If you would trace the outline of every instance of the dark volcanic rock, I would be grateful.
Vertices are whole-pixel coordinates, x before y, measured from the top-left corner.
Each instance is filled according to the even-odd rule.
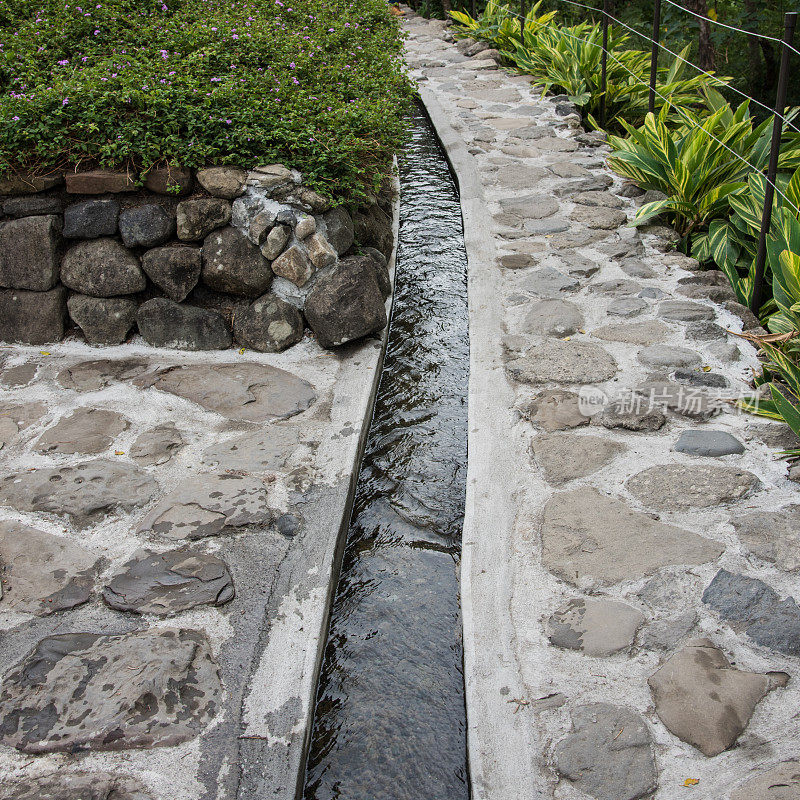
[[[341,207],[337,207],[323,216],[325,227],[325,235],[329,242],[340,256],[347,252],[354,243],[354,227],[352,218],[345,208]]]
[[[177,237],[184,241],[201,241],[213,231],[230,223],[232,207],[230,202],[224,199],[208,198],[199,198],[199,199],[183,201],[177,207]]]
[[[128,247],[153,247],[163,244],[174,235],[176,227],[176,220],[161,206],[154,203],[125,209],[119,216],[119,227],[123,242]]]
[[[182,302],[199,281],[202,263],[201,249],[192,247],[160,247],[147,251],[142,258],[142,268],[151,280],[164,291],[168,298],[176,302]]]
[[[254,245],[238,230],[230,226],[206,237],[203,244],[202,255],[202,280],[207,286],[216,291],[256,298],[265,293],[270,287],[273,277],[273,272],[268,261],[263,257],[258,247]]]
[[[27,217],[0,223],[0,287],[38,291],[45,291],[53,288],[58,280],[59,268],[57,249],[61,228],[61,219],[55,215]]]
[[[67,302],[70,317],[81,328],[88,343],[113,345],[123,343],[135,322],[137,306],[134,300],[127,298],[97,298],[74,293]]]
[[[222,315],[215,311],[177,303],[164,298],[154,298],[142,304],[137,312],[137,323],[141,334],[148,344],[157,347],[167,347],[193,351],[223,349],[229,348],[233,340]]]
[[[155,629],[117,636],[91,633],[69,633],[43,638],[21,663],[4,675],[0,697],[0,742],[27,753],[72,752],[83,750],[120,750],[132,748],[173,745],[195,738],[218,710],[222,692],[219,670],[206,637],[196,630]]]
[[[31,195],[9,198],[2,205],[2,213],[6,216],[17,218],[44,215],[57,215],[63,213],[63,201],[58,197]]]
[[[316,335],[320,345],[327,348],[334,347],[382,330],[388,323],[383,297],[375,276],[375,270],[370,266],[368,260],[360,259],[355,261],[342,262],[331,274],[320,276],[306,299],[304,311],[309,324]]]
[[[109,297],[132,294],[142,291],[146,288],[146,277],[140,267],[139,261],[134,255],[115,240],[107,238],[81,242],[72,246],[66,254],[62,263],[61,278],[65,285],[77,292],[95,297]]]
[[[2,796],[3,800],[153,800],[152,796],[136,779],[126,776],[97,771],[87,772],[67,772],[60,768],[57,773],[41,777],[28,777],[23,781],[15,781],[4,784]]]
[[[236,339],[242,345],[261,352],[280,352],[302,340],[304,327],[302,317],[297,308],[272,294],[266,294],[251,304],[237,309],[234,320],[234,331]]]
[[[63,234],[65,238],[90,239],[114,235],[117,230],[120,207],[118,202],[111,198],[86,200],[68,206],[64,213],[64,227]]]
[[[185,548],[168,552],[148,554],[128,562],[103,591],[103,599],[108,605],[117,610],[168,616],[201,605],[221,605],[233,599],[234,591],[232,579],[225,563],[214,556]]]
[[[376,203],[364,211],[356,212],[353,216],[354,232],[356,241],[361,245],[374,247],[380,251],[387,259],[391,257],[393,250],[393,238],[392,219]]]
[[[192,170],[173,166],[152,168],[147,174],[145,184],[146,188],[156,193],[165,195],[180,196],[190,194],[193,184]]]
[[[64,322],[66,318],[66,291],[62,285],[48,291],[0,290],[0,341],[40,345],[61,340],[64,334]]]

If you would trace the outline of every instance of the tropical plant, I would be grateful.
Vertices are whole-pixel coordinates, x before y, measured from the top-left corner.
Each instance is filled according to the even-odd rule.
[[[770,398],[753,397],[738,401],[737,405],[745,411],[768,418],[785,422],[799,438],[800,436],[800,409],[797,404],[800,397],[800,366],[792,356],[775,344],[762,340],[759,344],[765,357],[764,374],[757,380],[757,384],[769,387]],[[788,457],[800,457],[800,448],[783,451]]]
[[[599,24],[582,23],[571,27],[544,26],[533,39],[527,39],[525,45],[515,41],[515,51],[509,55],[521,72],[532,75],[544,93],[554,89],[565,92],[573,103],[580,107],[591,127],[600,128],[598,120],[603,93],[601,84],[602,30]],[[628,48],[630,37],[611,27],[609,31],[607,69],[605,129],[620,130],[624,122],[640,125],[648,111],[649,95],[650,53]],[[723,86],[728,79],[702,75],[684,78],[688,46],[681,55],[684,60],[675,59],[669,67],[659,67],[657,78],[657,108],[668,107],[667,120],[672,118],[672,105],[682,108],[706,107],[705,89],[709,86]]]
[[[679,110],[684,123],[672,131],[666,124],[667,108],[662,109],[658,117],[649,113],[640,129],[625,123],[629,138],[609,137],[612,150],[608,163],[615,172],[631,179],[643,188],[661,191],[667,198],[646,204],[638,211],[634,224],[641,225],[664,213],[672,219],[688,251],[693,233],[702,233],[713,220],[726,219],[731,207],[731,199],[747,191],[749,175],[767,170],[773,122],[772,117],[757,125],[750,116],[749,103],[744,101],[735,111],[714,89],[706,89],[706,95],[713,112],[704,118],[693,112]],[[782,173],[800,168],[800,134],[784,133],[778,168]]]
[[[502,4],[493,0],[489,0],[483,13],[477,19],[473,19],[469,14],[451,10],[450,15],[458,24],[460,33],[490,43],[499,50],[509,55],[521,41],[521,22],[520,15],[513,11],[509,4]],[[553,11],[539,15],[542,0],[538,0],[526,15],[524,20],[525,40],[529,41],[536,36],[556,18],[557,12]]]

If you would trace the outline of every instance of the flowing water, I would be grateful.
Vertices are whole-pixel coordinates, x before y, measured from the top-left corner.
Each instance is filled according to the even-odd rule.
[[[411,115],[412,138],[400,161],[400,226],[394,306],[386,357],[358,484],[342,569],[332,610],[330,628],[319,685],[313,734],[306,775],[305,800],[468,800],[466,730],[458,576],[466,478],[468,347],[465,250],[457,189],[433,129],[421,110]]]

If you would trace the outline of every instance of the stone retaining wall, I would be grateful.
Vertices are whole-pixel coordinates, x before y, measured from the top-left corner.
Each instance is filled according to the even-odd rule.
[[[42,345],[80,334],[92,345],[122,344],[136,329],[151,346],[196,350],[226,349],[234,344],[263,352],[279,352],[302,340],[307,325],[323,347],[333,347],[381,330],[387,323],[384,301],[390,292],[387,264],[393,245],[390,191],[381,194],[370,206],[352,211],[337,206],[303,184],[301,174],[282,165],[267,165],[248,171],[235,167],[213,167],[200,170],[152,169],[142,187],[127,173],[99,170],[39,178],[8,178],[0,182],[0,341]]]

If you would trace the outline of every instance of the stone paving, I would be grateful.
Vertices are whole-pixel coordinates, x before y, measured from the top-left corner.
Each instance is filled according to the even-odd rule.
[[[697,262],[673,251],[675,236],[667,227],[627,228],[642,193],[606,169],[604,137],[585,132],[566,97],[542,98],[526,77],[506,73],[482,48],[456,42],[446,25],[406,12],[408,63],[460,181],[468,253],[471,345],[470,456],[462,576],[468,723],[473,795],[477,800],[693,798],[712,800],[785,800],[800,797],[800,728],[798,724],[800,632],[797,492],[776,450],[796,443],[785,426],[738,413],[725,398],[745,390],[757,362],[754,347],[732,334],[758,325],[718,273],[700,273]]]
[[[138,339],[125,346],[96,349],[74,339],[48,348],[0,345],[0,797],[4,800],[170,800],[294,798],[311,720],[332,578],[380,367],[385,338],[368,338],[331,354],[309,335],[287,353],[187,353],[149,348]]]

